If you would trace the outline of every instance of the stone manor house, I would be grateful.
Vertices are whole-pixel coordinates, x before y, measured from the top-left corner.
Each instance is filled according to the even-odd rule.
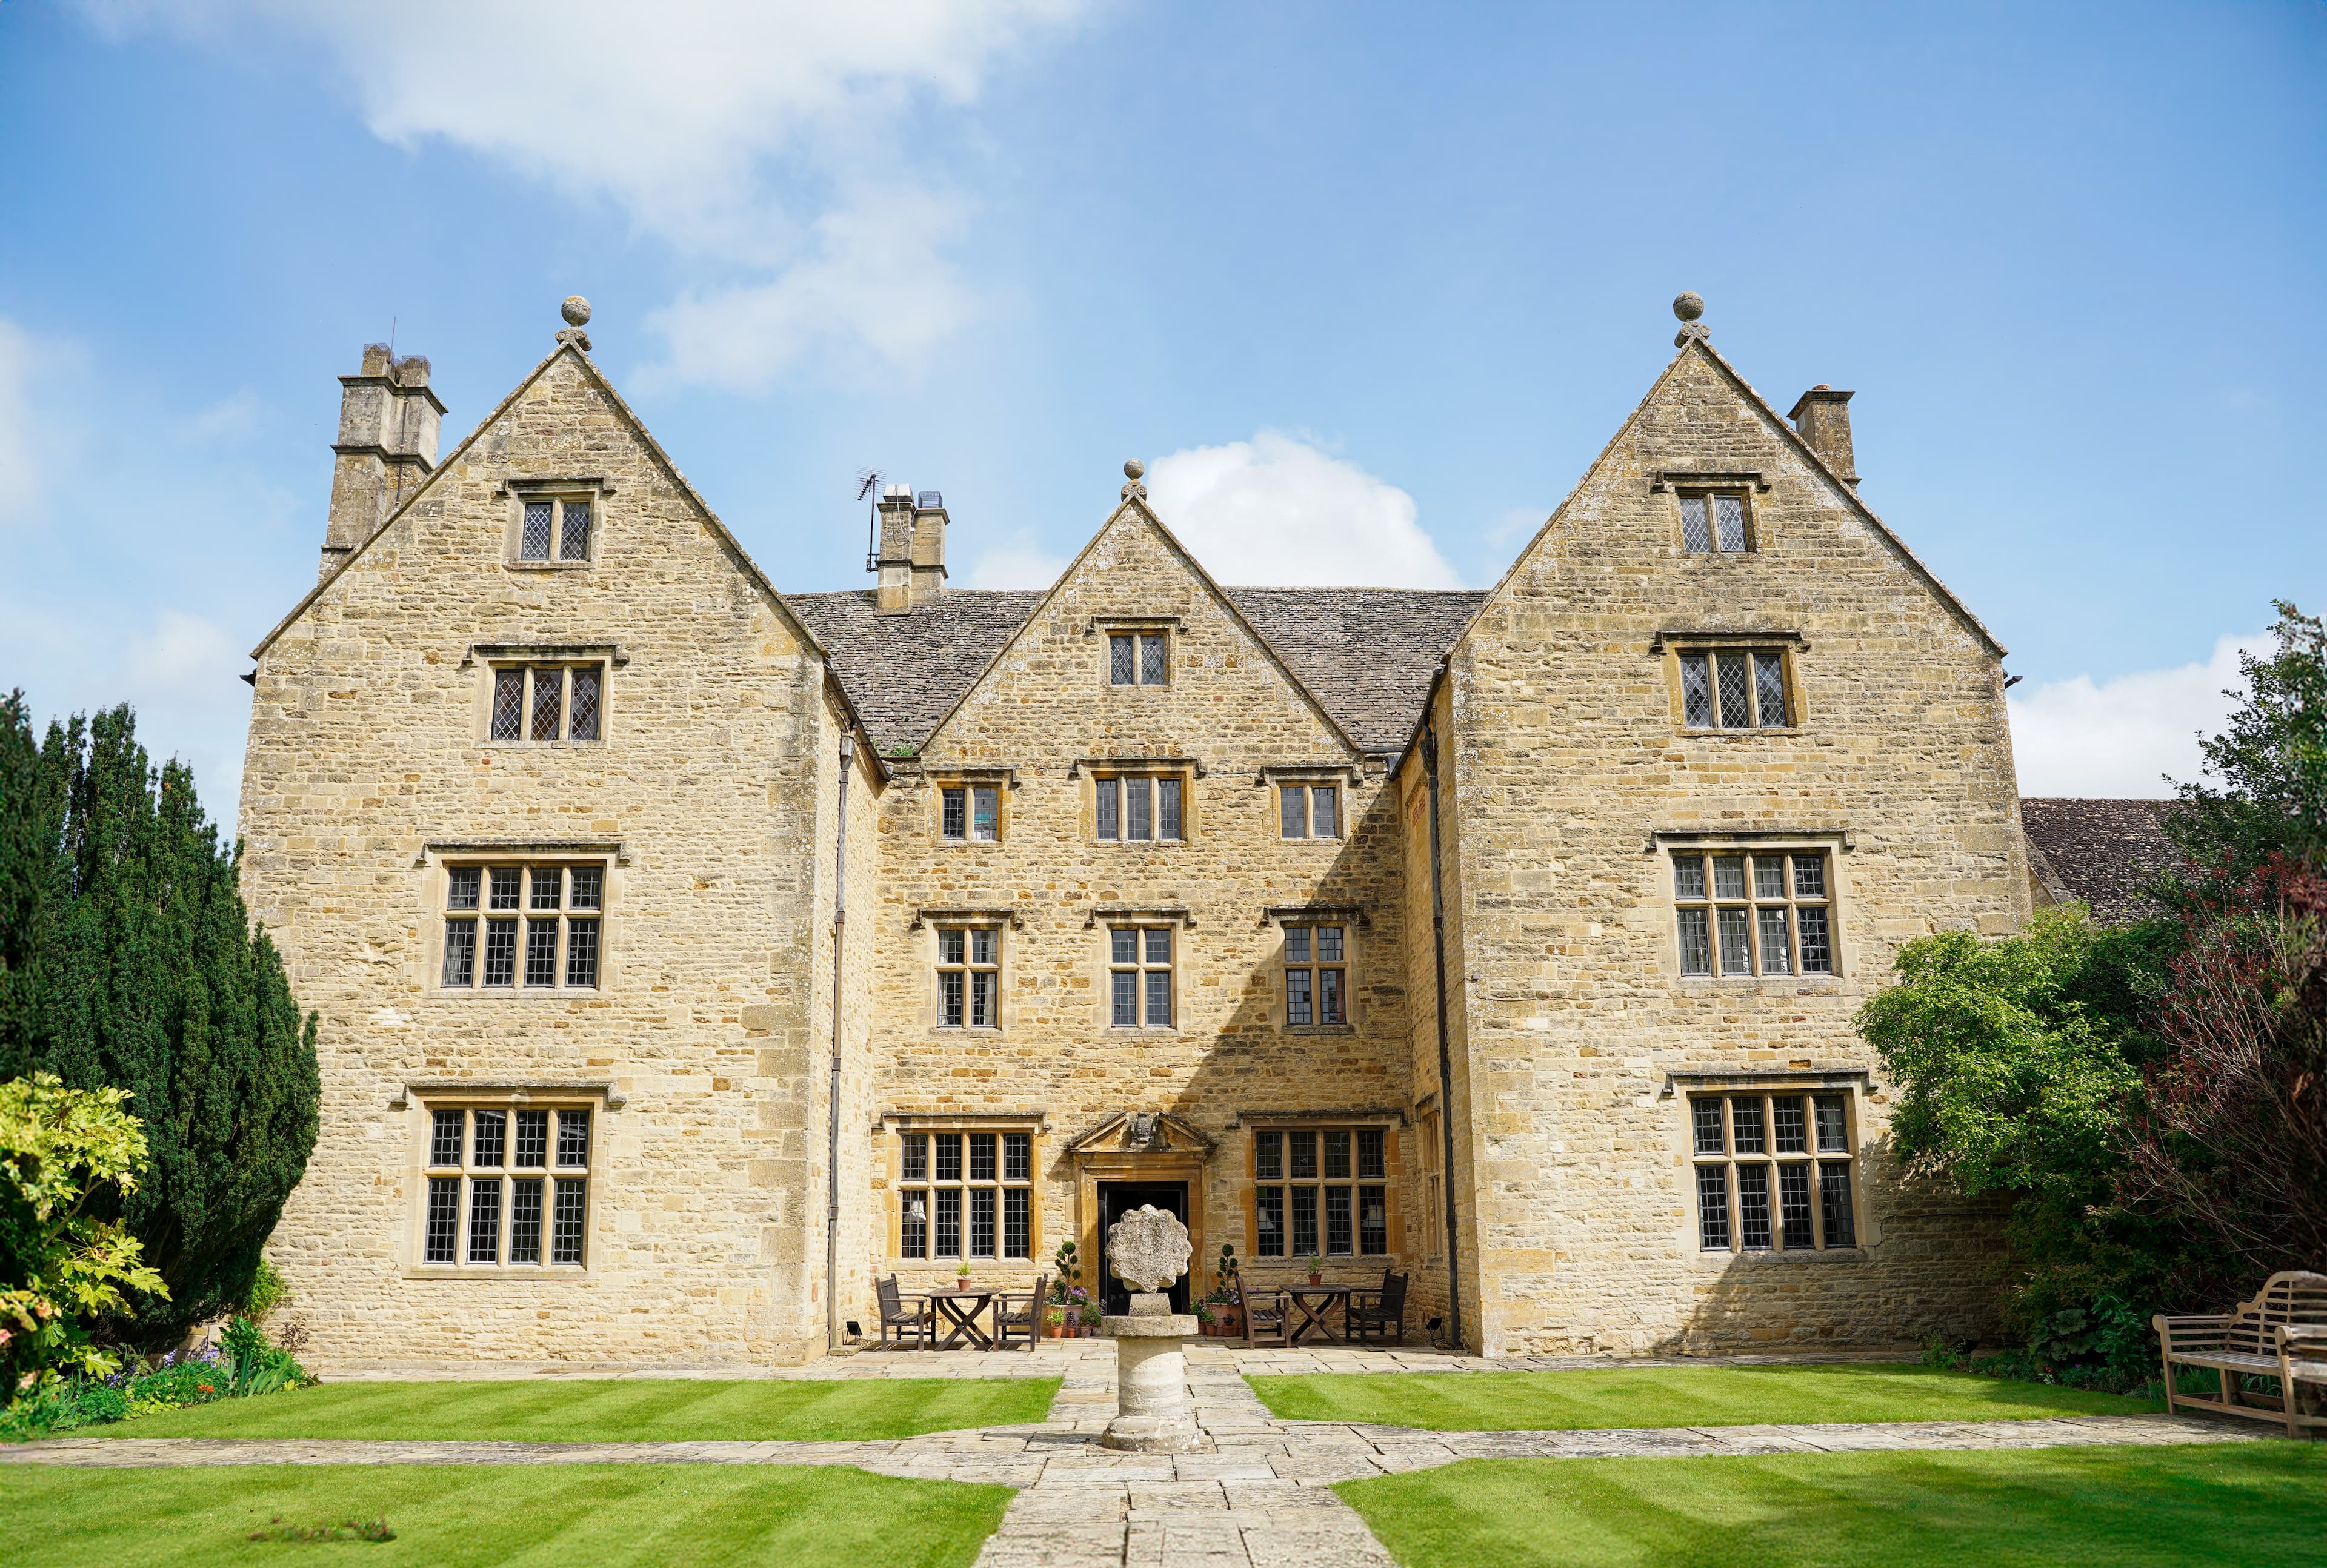
[[[1909,1181],[1887,1153],[1887,1087],[1851,1021],[1905,939],[1940,929],[2016,929],[2032,902],[1997,641],[1857,494],[1847,392],[1814,387],[1781,416],[1687,322],[1672,357],[1563,503],[1486,592],[1220,584],[1130,479],[1059,581],[1035,593],[950,589],[941,495],[881,489],[874,588],[792,593],[750,558],[594,364],[579,324],[447,453],[427,363],[371,346],[344,387],[320,581],[259,646],[241,814],[247,891],[323,1025],[322,1138],[270,1247],[323,1357],[338,1362],[580,1362],[681,1367],[806,1360],[875,1321],[874,1282],[1031,1285],[1064,1239],[1095,1265],[1105,1222],[1144,1201],[1182,1213],[1201,1264],[1232,1243],[1251,1282],[1411,1276],[1411,1321],[1493,1355],[1889,1346],[1985,1328],[1995,1217]]]

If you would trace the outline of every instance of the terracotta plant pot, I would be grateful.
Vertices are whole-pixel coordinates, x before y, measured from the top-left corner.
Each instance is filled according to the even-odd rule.
[[[1220,1319],[1218,1327],[1222,1337],[1240,1337],[1244,1331],[1243,1311],[1240,1307],[1230,1305],[1216,1308]]]
[[[1312,1273],[1307,1277],[1307,1283],[1312,1286],[1322,1286],[1321,1274]]]

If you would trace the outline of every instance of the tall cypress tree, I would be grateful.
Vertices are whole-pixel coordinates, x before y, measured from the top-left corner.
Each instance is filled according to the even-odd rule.
[[[40,754],[28,839],[48,835],[55,863],[45,879],[33,867],[27,984],[5,1047],[7,1070],[53,1070],[70,1087],[126,1087],[147,1133],[152,1165],[121,1210],[170,1290],[169,1301],[142,1301],[123,1331],[156,1341],[246,1297],[264,1244],[304,1169],[316,1135],[320,1095],[313,1016],[302,1020],[273,944],[250,920],[237,885],[238,854],[224,850],[201,808],[190,772],[175,761],[155,771],[136,739],[126,706],[51,727]],[[61,810],[39,817],[51,798]]]

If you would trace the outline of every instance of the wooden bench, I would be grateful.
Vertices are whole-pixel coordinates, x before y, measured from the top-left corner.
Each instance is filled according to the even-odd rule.
[[[2327,1429],[2327,1274],[2290,1272],[2272,1275],[2254,1298],[2222,1316],[2155,1316],[2154,1324],[2159,1333],[2169,1413],[2182,1406],[2284,1423],[2288,1436],[2300,1437],[2304,1429]],[[2220,1397],[2210,1399],[2176,1392],[2176,1367],[2208,1367],[2217,1375]],[[2275,1402],[2266,1395],[2248,1395],[2240,1385],[2247,1375],[2278,1378],[2279,1392]],[[2313,1410],[2304,1414],[2306,1396]]]

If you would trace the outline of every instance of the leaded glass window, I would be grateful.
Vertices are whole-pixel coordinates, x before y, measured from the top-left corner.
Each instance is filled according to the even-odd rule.
[[[596,742],[603,738],[605,673],[602,663],[575,665],[494,666],[489,738],[495,742]]]
[[[1279,785],[1280,835],[1285,838],[1338,838],[1341,833],[1340,786],[1332,784],[1308,784],[1291,783]]]
[[[1034,1241],[1031,1132],[1030,1131],[906,1131],[899,1134],[897,1255],[908,1259],[1030,1259]]]
[[[1796,722],[1790,701],[1784,649],[1716,649],[1682,650],[1678,656],[1684,727],[1691,729],[1771,729],[1790,727]]]
[[[589,561],[593,505],[589,501],[568,499],[561,503],[561,532],[559,559],[569,562],[584,562]]]
[[[549,560],[556,503],[548,500],[529,500],[524,503],[519,555],[520,560],[529,562],[545,562]]]
[[[1109,683],[1116,686],[1162,686],[1169,683],[1168,633],[1160,632],[1114,633],[1109,636]]]
[[[1167,927],[1116,926],[1108,929],[1110,982],[1110,1023],[1121,1027],[1169,1027],[1173,1022],[1173,929]]]
[[[1683,494],[1680,498],[1683,548],[1691,554],[1741,553],[1752,549],[1745,498],[1742,493],[1714,493]]]
[[[1826,854],[1818,851],[1706,852],[1676,850],[1672,858],[1680,969],[1684,975],[1721,976],[1825,975],[1836,971],[1831,932],[1832,913]]]
[[[580,1264],[585,1224],[590,1112],[586,1107],[512,1108],[505,1106],[431,1109],[422,1243],[423,1263],[472,1268],[543,1265],[545,1185],[553,1204],[550,1264]],[[574,1174],[552,1181],[539,1172],[554,1143],[559,1166]]]
[[[439,984],[446,990],[505,989],[593,989],[598,987],[603,865],[588,863],[488,866],[458,863],[447,867],[444,948]],[[485,910],[479,911],[481,885]]]
[[[1000,929],[990,927],[941,927],[937,931],[939,1022],[944,1027],[998,1028],[998,999]]]
[[[1782,1089],[1692,1096],[1690,1099],[1691,1146],[1700,1248],[1706,1251],[1827,1249],[1856,1246],[1852,1201],[1848,1095]]]
[[[1345,951],[1346,927],[1336,925],[1293,925],[1284,928],[1286,1024],[1293,1027],[1347,1024]]]
[[[1103,842],[1177,841],[1184,837],[1183,777],[1177,773],[1156,775],[1121,774],[1095,777],[1095,835]]]
[[[1253,1132],[1253,1171],[1256,1182],[1252,1251],[1261,1257],[1298,1258],[1313,1254],[1323,1256],[1383,1256],[1389,1253],[1387,1134],[1381,1127],[1262,1128]]]

